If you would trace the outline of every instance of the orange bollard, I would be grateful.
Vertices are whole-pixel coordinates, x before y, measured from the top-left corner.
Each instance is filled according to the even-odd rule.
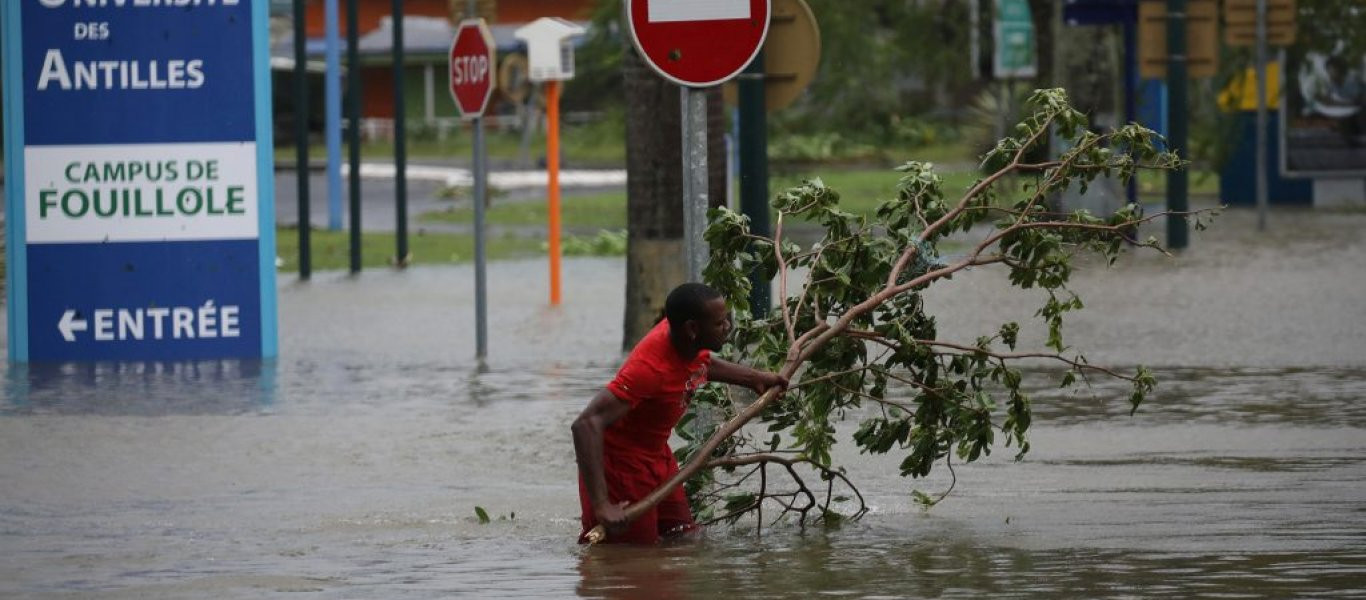
[[[548,175],[548,204],[549,228],[548,237],[550,269],[550,305],[557,306],[561,303],[560,236],[561,231],[560,214],[559,164],[559,81],[552,80],[546,82],[547,125],[548,129],[546,146]]]

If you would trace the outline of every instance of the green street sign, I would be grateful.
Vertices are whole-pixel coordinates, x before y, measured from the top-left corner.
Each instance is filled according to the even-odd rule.
[[[998,78],[1031,78],[1037,74],[1034,30],[1027,0],[995,0],[994,41],[993,74]]]

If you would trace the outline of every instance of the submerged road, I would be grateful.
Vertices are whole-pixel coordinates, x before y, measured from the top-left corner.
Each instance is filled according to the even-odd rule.
[[[1089,394],[1058,393],[1048,372],[1029,375],[1035,411],[1031,454],[1016,464],[1011,448],[957,469],[954,495],[926,513],[911,503],[911,488],[936,494],[951,485],[946,468],[914,482],[895,476],[895,458],[858,455],[843,440],[834,455],[869,498],[873,513],[842,529],[801,532],[780,524],[758,539],[751,530],[715,528],[698,544],[647,549],[579,548],[574,466],[567,424],[619,365],[625,266],[621,258],[567,259],[563,307],[548,308],[542,260],[490,264],[490,369],[479,373],[474,362],[472,267],[458,266],[316,274],[310,282],[279,276],[280,357],[277,361],[4,366],[0,423],[0,598],[515,597],[691,598],[743,592],[744,596],[977,597],[988,595],[1074,597],[1347,597],[1359,594],[1366,579],[1366,514],[1366,214],[1277,209],[1265,234],[1255,232],[1255,211],[1229,211],[1174,259],[1148,253],[1124,258],[1113,268],[1087,263],[1073,278],[1087,309],[1068,315],[1065,341],[1097,364],[1155,366],[1160,383],[1153,400],[1129,418],[1124,387],[1101,383]],[[962,274],[926,294],[943,339],[969,341],[1011,319],[1028,324],[1042,297],[1010,289],[999,272],[984,268]],[[1021,348],[1041,347],[1041,328],[1025,326]],[[474,507],[485,507],[493,522],[480,525]],[[838,426],[846,437],[861,414]]]

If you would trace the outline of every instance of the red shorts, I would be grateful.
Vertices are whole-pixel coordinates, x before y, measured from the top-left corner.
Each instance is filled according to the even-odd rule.
[[[679,470],[672,456],[666,458],[631,457],[623,459],[604,456],[604,473],[608,490],[609,501],[615,504],[625,501],[634,503],[645,497]],[[629,524],[627,529],[619,533],[608,533],[605,543],[655,544],[662,538],[691,532],[697,528],[681,485],[680,485],[661,502]],[[578,543],[586,543],[586,534],[598,525],[586,489],[580,476],[579,483],[582,530]]]

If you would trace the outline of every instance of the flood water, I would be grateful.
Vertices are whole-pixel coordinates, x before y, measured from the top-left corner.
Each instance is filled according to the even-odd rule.
[[[820,596],[874,598],[1017,596],[1088,597],[1364,597],[1366,588],[1366,260],[1366,215],[1278,214],[1279,234],[1256,236],[1249,215],[1233,213],[1178,259],[1134,258],[1111,270],[1084,268],[1075,281],[1088,309],[1069,319],[1067,340],[1101,365],[1153,365],[1160,381],[1156,396],[1131,418],[1122,386],[1102,382],[1081,394],[1054,390],[1055,373],[1031,369],[1035,411],[1031,453],[1018,464],[1009,448],[957,470],[950,497],[927,512],[911,502],[912,488],[936,495],[951,485],[943,465],[926,481],[896,477],[896,459],[836,451],[873,509],[863,520],[835,529],[711,529],[696,543],[647,548],[579,547],[574,464],[567,425],[620,363],[623,260],[612,258],[567,260],[565,306],[546,308],[544,263],[524,260],[491,265],[489,371],[479,373],[473,360],[471,269],[460,267],[318,275],[311,283],[280,277],[281,358],[272,361],[6,366],[0,410],[0,598],[446,598],[450,597],[779,598]],[[1038,300],[1009,292],[986,271],[965,274],[930,296],[944,339],[972,339],[1009,319],[1028,319]],[[473,507],[485,507],[493,522],[480,525]],[[1036,330],[1021,337],[1025,345],[1041,340]]]

